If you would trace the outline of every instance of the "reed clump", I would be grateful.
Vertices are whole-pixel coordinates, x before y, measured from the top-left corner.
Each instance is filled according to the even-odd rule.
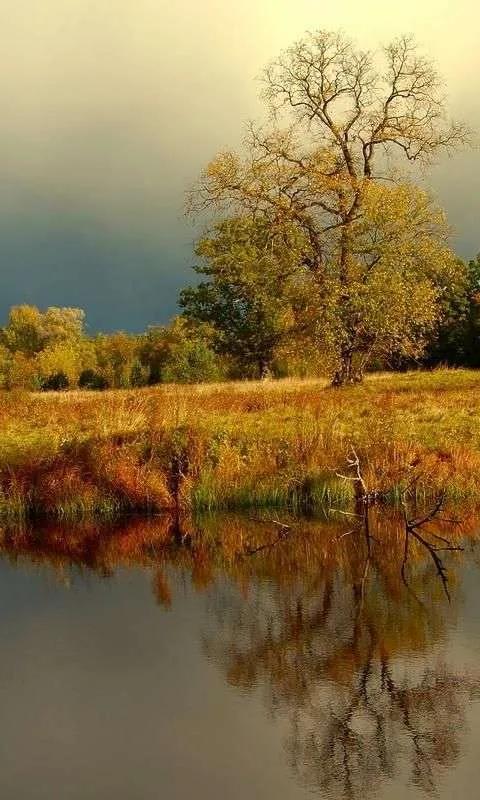
[[[347,507],[354,500],[354,487],[344,466],[352,446],[359,455],[366,484],[395,501],[407,488],[413,497],[426,500],[442,491],[452,500],[480,501],[480,373],[464,370],[441,370],[427,373],[383,374],[368,377],[362,385],[335,391],[319,380],[293,380],[189,386],[169,386],[125,391],[36,394],[1,393],[0,400],[0,516],[9,517],[40,515],[59,517],[112,516],[125,511],[148,512],[283,507],[297,512],[329,506]]]

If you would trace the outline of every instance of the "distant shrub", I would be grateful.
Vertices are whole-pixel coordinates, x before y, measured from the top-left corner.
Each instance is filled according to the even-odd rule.
[[[38,376],[36,372],[34,361],[26,356],[21,352],[12,353],[4,362],[2,366],[3,375],[2,380],[3,386],[9,390],[17,389],[28,390],[35,390],[41,387]]]
[[[141,363],[137,358],[133,363],[131,368],[130,375],[130,386],[138,388],[139,387],[146,386],[149,382],[149,369],[141,364]]]
[[[207,344],[199,340],[183,340],[172,347],[166,364],[162,371],[162,382],[194,383],[219,381],[223,377],[219,358]]]
[[[106,378],[101,374],[92,369],[84,369],[79,376],[78,384],[79,388],[95,390],[104,390],[108,388],[109,384]]]
[[[45,378],[41,378],[40,387],[42,391],[55,391],[66,390],[69,386],[69,380],[67,376],[64,372],[58,372],[52,374]]]
[[[116,388],[128,388],[131,384],[130,380],[133,367],[137,359],[138,336],[119,331],[111,334],[99,334],[94,338],[94,343],[97,365],[111,387]]]

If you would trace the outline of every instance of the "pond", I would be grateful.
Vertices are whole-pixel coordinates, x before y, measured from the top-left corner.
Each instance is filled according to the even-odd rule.
[[[122,520],[115,525],[87,523],[73,526],[58,523],[3,529],[0,549],[1,607],[0,710],[4,733],[0,743],[0,785],[2,797],[42,800],[189,798],[304,800],[308,798],[416,800],[433,792],[440,798],[475,796],[480,778],[480,581],[476,518],[469,513],[433,521],[422,530],[432,543],[448,538],[465,549],[440,552],[448,583],[445,587],[432,555],[417,541],[411,541],[405,564],[405,528],[402,516],[372,509],[368,537],[345,515],[326,520],[219,515],[176,523],[164,518]]]

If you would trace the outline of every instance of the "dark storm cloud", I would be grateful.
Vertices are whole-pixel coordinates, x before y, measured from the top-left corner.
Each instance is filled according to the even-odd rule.
[[[190,279],[194,230],[181,216],[184,191],[216,150],[239,145],[244,119],[261,114],[254,79],[266,61],[309,27],[342,28],[369,48],[401,32],[412,32],[438,62],[446,78],[454,114],[480,125],[477,75],[480,63],[475,40],[479,14],[474,3],[405,2],[393,15],[390,8],[374,0],[360,6],[352,0],[332,9],[315,0],[245,0],[240,5],[219,0],[180,0],[175,4],[159,0],[6,0],[0,9],[3,67],[0,73],[2,120],[0,127],[0,316],[14,303],[63,304],[84,306],[92,328],[141,328],[150,322],[166,320],[175,310],[177,289]],[[477,219],[480,174],[478,153],[470,153],[436,167],[429,180],[457,230],[456,248],[464,256],[480,249]]]

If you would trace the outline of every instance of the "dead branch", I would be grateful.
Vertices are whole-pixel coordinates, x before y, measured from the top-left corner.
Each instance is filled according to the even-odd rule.
[[[410,536],[412,537],[427,550],[434,564],[437,573],[441,581],[446,597],[450,603],[450,595],[448,585],[448,577],[447,570],[442,559],[438,554],[442,552],[464,551],[462,546],[454,545],[445,537],[443,537],[430,531],[425,531],[428,535],[444,543],[445,547],[438,547],[431,543],[420,531],[421,528],[437,517],[443,507],[445,498],[445,492],[441,492],[431,510],[423,516],[419,518],[410,519],[409,520],[404,495],[402,501],[405,523],[405,542],[404,557],[401,570],[403,582],[408,586],[408,582],[406,576],[406,568],[408,560]]]

